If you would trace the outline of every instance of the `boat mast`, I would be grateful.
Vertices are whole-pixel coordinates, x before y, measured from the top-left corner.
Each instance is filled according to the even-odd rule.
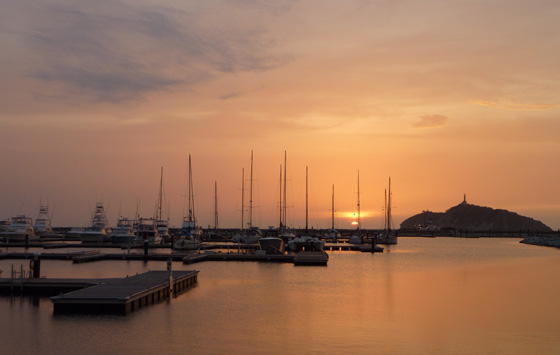
[[[242,196],[241,209],[241,230],[245,229],[244,228],[244,168],[242,168],[242,187],[241,192],[242,190],[241,198]]]
[[[387,230],[390,232],[392,228],[391,223],[391,179],[389,176],[388,198],[387,201]]]
[[[308,226],[308,168],[306,165],[306,221],[305,228],[306,234],[307,236]]]
[[[283,218],[282,223],[285,227],[287,224],[287,204],[286,206],[287,198],[287,192],[286,185],[287,173],[286,169],[287,167],[286,150],[285,152],[284,171],[284,188],[283,192],[284,196],[283,201]]]
[[[387,189],[385,189],[384,204],[384,230],[387,230]]]
[[[159,196],[158,203],[158,210],[157,214],[158,214],[157,218],[158,220],[162,220],[162,210],[163,186],[163,167],[161,167],[160,182]],[[120,212],[120,207],[119,210]]]
[[[189,207],[189,212],[188,221],[190,222],[194,222],[195,220],[194,202],[193,189],[192,173],[191,160],[191,156],[189,153],[189,185],[188,189]]]
[[[253,151],[251,151],[251,159],[250,178],[250,192],[249,211],[249,229],[252,229],[252,215],[253,195]]]
[[[282,165],[280,165],[280,180],[279,184],[280,190],[279,188],[280,193],[279,220],[279,229],[282,229],[283,225],[283,214],[282,195]]]
[[[332,186],[332,213],[331,220],[332,218],[331,229],[335,230],[334,229],[334,204],[335,200],[334,193],[334,183]]]
[[[357,196],[358,196],[357,202],[358,216],[358,221],[357,229],[360,230],[361,224],[360,207],[360,192],[359,175],[359,169],[358,171],[358,192]]]
[[[214,229],[217,229],[218,227],[218,208],[217,189],[217,181],[215,181],[215,191],[214,212]]]

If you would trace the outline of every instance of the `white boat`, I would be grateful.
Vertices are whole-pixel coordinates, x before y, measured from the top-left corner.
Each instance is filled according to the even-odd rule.
[[[360,193],[359,174],[359,170],[358,172],[358,179],[357,208],[358,212],[357,229],[356,233],[349,238],[348,241],[349,244],[362,244],[364,239],[364,238],[360,230],[361,226],[360,204]]]
[[[249,213],[248,230],[243,229],[244,202],[244,171],[243,169],[242,184],[242,230],[233,237],[233,241],[235,242],[247,244],[257,244],[262,235],[261,231],[256,227],[252,226],[253,198],[252,200],[253,184],[253,151],[251,151],[250,189],[249,203],[249,207],[248,211]]]
[[[283,254],[285,250],[285,244],[283,238],[270,236],[268,237],[262,237],[257,240],[261,250],[265,250],[267,254]]]
[[[85,228],[83,232],[80,234],[80,238],[83,243],[99,243],[107,241],[110,239],[109,232],[110,234],[110,230],[105,212],[104,207],[102,203],[97,203],[94,214],[92,218],[91,225]]]
[[[201,229],[196,226],[196,221],[194,205],[193,185],[192,174],[191,157],[189,154],[188,179],[188,214],[184,217],[180,233],[173,242],[173,249],[182,250],[195,250],[200,248],[201,242],[200,242],[202,233]]]
[[[38,240],[40,238],[35,234],[32,223],[32,219],[27,217],[24,215],[19,215],[12,218],[9,226],[5,231],[0,234],[4,239],[4,241],[9,242],[34,241]]]
[[[51,220],[48,214],[48,206],[44,205],[40,205],[39,213],[35,220],[33,227],[36,235],[40,237],[60,237],[61,235],[54,232],[51,225]]]
[[[138,221],[135,233],[136,235],[136,239],[140,244],[147,240],[148,242],[153,244],[157,243],[161,243],[161,238],[158,233],[156,225],[156,218],[139,218]]]
[[[126,218],[120,218],[117,223],[117,227],[113,229],[110,236],[112,243],[117,244],[135,244],[137,240],[133,227],[133,223],[130,219]]]

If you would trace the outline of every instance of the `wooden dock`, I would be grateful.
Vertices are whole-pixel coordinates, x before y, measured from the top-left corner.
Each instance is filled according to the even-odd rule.
[[[111,281],[94,286],[50,298],[54,305],[54,313],[117,313],[126,314],[137,309],[160,301],[169,297],[173,293],[178,293],[185,290],[197,282],[198,271],[173,271],[171,279],[167,271],[152,271],[145,273]]]
[[[32,295],[51,296],[83,289],[89,287],[96,286],[105,283],[117,280],[119,280],[115,278],[87,279],[73,279],[51,278],[13,278],[2,278],[0,281],[0,294],[15,295]]]

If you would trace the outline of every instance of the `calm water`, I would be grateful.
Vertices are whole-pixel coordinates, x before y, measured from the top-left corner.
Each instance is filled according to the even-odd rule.
[[[398,354],[472,354],[483,353],[506,354],[560,354],[560,250],[519,244],[517,239],[400,238],[398,245],[387,248],[386,252],[374,255],[355,252],[331,252],[328,267],[296,267],[290,264],[272,264],[248,262],[210,262],[192,265],[173,264],[173,269],[200,269],[198,285],[176,298],[137,311],[127,316],[54,316],[52,303],[45,298],[0,297],[0,348],[2,354],[123,354],[178,354],[183,353],[208,354],[238,353],[349,354],[393,353]],[[75,265],[68,261],[42,261],[42,275],[50,277],[119,277],[151,270],[165,270],[166,262],[107,261]],[[12,263],[19,267],[20,261],[0,260],[0,268],[7,274]]]

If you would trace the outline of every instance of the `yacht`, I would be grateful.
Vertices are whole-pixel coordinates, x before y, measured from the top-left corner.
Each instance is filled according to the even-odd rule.
[[[392,222],[391,209],[392,201],[391,203],[392,198],[391,187],[391,179],[389,176],[388,195],[385,189],[385,209],[384,220],[384,230],[377,235],[377,243],[382,244],[397,244],[398,238],[395,231],[392,227]]]
[[[32,223],[32,219],[23,215],[19,215],[12,218],[9,226],[0,235],[5,238],[3,239],[7,242],[30,241],[39,239],[39,237],[35,234]]]
[[[117,244],[131,244],[135,243],[137,239],[133,228],[133,224],[131,220],[127,218],[120,218],[117,223],[117,225],[111,233],[110,237],[112,243]]]
[[[59,237],[61,234],[55,234],[51,226],[51,222],[50,218],[48,214],[48,206],[44,205],[40,205],[39,213],[35,220],[33,227],[36,235],[40,237]]]
[[[136,239],[141,243],[146,240],[150,243],[161,243],[161,238],[159,235],[158,230],[156,226],[156,219],[152,218],[139,218],[136,231]]]
[[[83,232],[80,235],[81,241],[84,243],[93,243],[91,242],[99,243],[107,241],[111,238],[109,235],[110,231],[108,223],[103,204],[97,202],[94,214],[92,218],[91,225],[85,228]]]

